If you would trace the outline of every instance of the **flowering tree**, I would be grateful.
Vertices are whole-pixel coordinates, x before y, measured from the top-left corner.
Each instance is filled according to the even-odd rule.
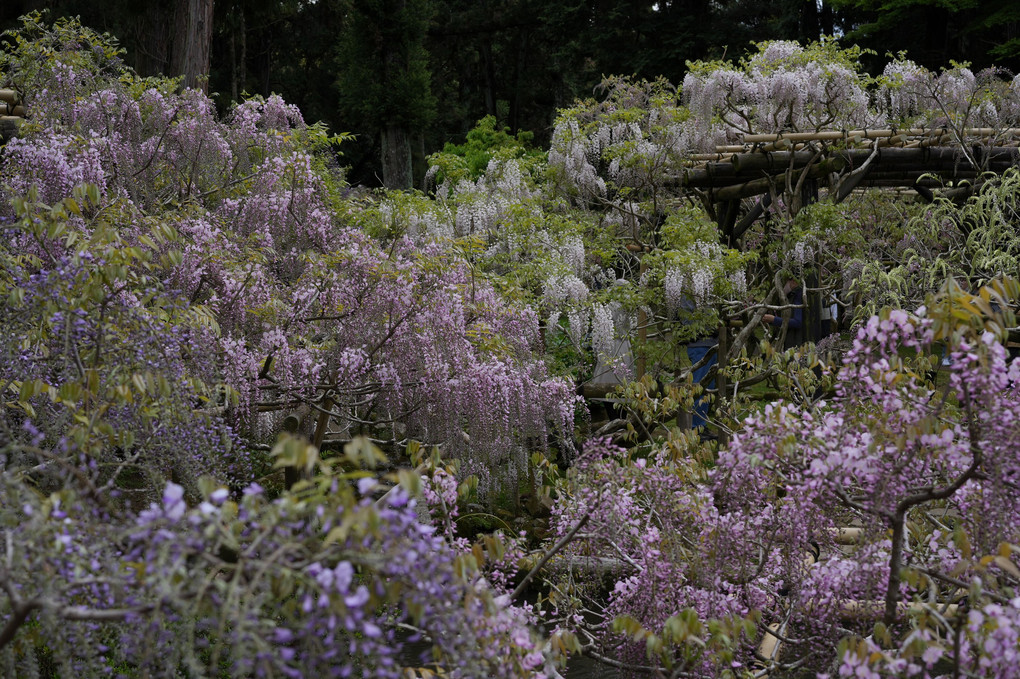
[[[465,439],[479,454],[477,469],[515,438],[544,437],[547,419],[563,430],[571,403],[565,387],[551,379],[533,352],[539,335],[536,319],[528,310],[509,305],[454,252],[401,237],[383,246],[360,230],[361,206],[343,200],[341,180],[319,154],[331,141],[320,128],[306,126],[297,110],[277,98],[251,100],[235,108],[228,122],[216,121],[210,100],[192,89],[178,95],[134,81],[75,74],[76,53],[64,34],[55,33],[54,67],[26,84],[28,106],[46,105],[23,136],[5,148],[5,178],[11,197],[34,191],[34,199],[48,206],[60,201],[80,182],[95,182],[99,196],[69,221],[64,241],[41,246],[31,235],[18,234],[17,246],[39,256],[37,268],[77,251],[79,240],[99,223],[116,224],[118,241],[136,248],[131,254],[151,260],[152,273],[137,286],[163,290],[180,300],[188,316],[206,319],[219,359],[212,380],[226,386],[235,423],[248,435],[271,439],[273,423],[260,420],[256,413],[310,399],[330,413],[340,432],[355,428],[382,437],[375,421],[381,421],[391,443],[416,438],[466,452]],[[91,84],[68,102],[45,87],[49,72],[68,69],[68,82]],[[21,75],[46,43],[40,39],[11,56],[11,73]],[[9,216],[30,221],[35,204],[19,203],[22,211]],[[131,290],[141,300],[150,290]],[[208,347],[194,353],[209,357]],[[45,96],[59,98],[48,106]]]
[[[370,436],[396,458],[412,440],[436,445],[482,479],[482,492],[518,482],[530,447],[568,446],[574,395],[540,360],[537,314],[505,298],[456,248],[376,231],[375,212],[346,187],[327,150],[337,142],[277,97],[250,100],[219,121],[206,95],[159,80],[140,80],[121,66],[108,42],[71,21],[47,28],[30,19],[0,63],[0,79],[23,90],[30,118],[1,154],[0,347],[0,503],[6,540],[0,575],[0,663],[12,677],[56,666],[62,675],[112,672],[298,676],[311,667],[330,675],[399,676],[404,631],[434,647],[433,662],[463,676],[525,674],[543,661],[526,623],[530,614],[509,604],[506,581],[475,569],[482,556],[423,525],[406,492],[394,491],[377,505],[369,493],[387,478],[360,467],[381,457]],[[285,415],[305,405],[309,412],[298,434],[273,446]],[[345,455],[320,463],[318,446],[328,432],[335,450],[354,439]],[[280,467],[296,470],[305,480],[281,490]]]
[[[811,668],[824,672],[836,661],[840,676],[937,676],[951,669],[1005,678],[1014,670],[1006,659],[1016,652],[1019,571],[1011,556],[1017,542],[1017,489],[1016,404],[1020,362],[1007,360],[1001,341],[1013,321],[1005,303],[1020,291],[1015,282],[998,282],[971,296],[951,282],[916,315],[894,309],[872,318],[861,328],[839,377],[834,400],[813,405],[772,404],[746,422],[710,472],[664,451],[646,459],[599,444],[587,450],[555,515],[560,536],[588,515],[588,533],[568,548],[577,569],[587,562],[612,574],[608,605],[594,610],[579,582],[560,582],[550,599],[565,636],[594,656],[644,652],[644,661],[679,676],[764,667],[780,674]],[[785,649],[779,657],[756,657],[755,624],[769,625]],[[948,342],[954,362],[947,382],[932,383],[929,370],[938,360],[937,342]],[[704,635],[729,629],[727,644]],[[851,525],[856,544],[841,548]],[[595,618],[577,615],[583,609],[600,611]]]
[[[0,665],[7,676],[26,676],[41,670],[88,676],[127,671],[159,675],[306,676],[309,672],[374,677],[405,677],[403,664],[448,666],[452,676],[522,676],[543,662],[525,610],[507,606],[505,595],[483,579],[475,557],[460,553],[420,520],[407,490],[398,485],[378,503],[370,494],[380,481],[372,471],[340,472],[318,459],[315,448],[300,439],[283,439],[274,452],[281,464],[301,463],[315,478],[274,499],[253,482],[233,501],[229,491],[208,478],[202,481],[201,501],[189,507],[183,487],[168,483],[160,499],[128,521],[97,500],[88,484],[67,483],[62,490],[44,496],[18,477],[24,474],[10,459],[32,451],[17,443],[4,446],[3,517],[7,539],[0,584],[5,593],[0,644]],[[384,457],[363,439],[349,446],[344,460],[356,468],[368,468]],[[418,657],[404,646],[416,643],[427,650]]]

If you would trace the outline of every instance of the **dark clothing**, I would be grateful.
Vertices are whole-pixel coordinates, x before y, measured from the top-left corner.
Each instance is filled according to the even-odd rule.
[[[686,345],[686,352],[692,366],[702,360],[708,352],[714,349],[718,343],[718,338],[713,335],[705,335],[691,342]],[[707,423],[707,416],[709,408],[709,402],[703,396],[696,399],[692,415],[692,428],[704,427]],[[718,362],[718,352],[715,352],[705,365],[693,371],[692,376],[694,384],[698,384]],[[685,297],[681,302],[681,309],[688,312],[694,312],[696,307],[693,301]],[[714,379],[702,386],[706,389],[714,389],[716,384]]]
[[[803,289],[799,286],[786,293],[788,304],[797,305],[791,312],[788,317],[782,316],[774,316],[771,325],[777,328],[781,328],[785,319],[787,323],[787,330],[784,345],[784,350],[803,344],[804,340],[803,323],[804,312],[803,308]]]
[[[696,400],[692,414],[692,429],[706,426],[709,404],[703,396]],[[711,344],[702,344],[703,339],[698,342],[687,345],[687,354],[692,366],[696,365],[717,343],[717,341]],[[703,366],[693,371],[693,378],[694,384],[698,384],[718,361],[718,352]],[[706,389],[714,389],[716,385],[713,378],[708,384],[702,385]]]
[[[710,348],[716,346],[718,343],[718,339],[716,336],[708,335],[686,344],[688,348]]]

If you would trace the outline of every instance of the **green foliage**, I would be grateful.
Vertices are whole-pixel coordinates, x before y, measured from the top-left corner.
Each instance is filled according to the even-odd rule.
[[[22,17],[21,29],[5,31],[2,36],[7,45],[0,53],[0,83],[15,88],[23,97],[29,88],[41,86],[40,78],[53,73],[56,62],[63,63],[80,73],[93,73],[98,76],[118,73],[123,66],[120,56],[125,52],[118,45],[116,39],[108,34],[100,34],[82,25],[74,19],[60,18],[51,24],[45,23],[41,12],[32,12]]]
[[[544,152],[532,145],[534,134],[527,131],[520,131],[515,135],[511,135],[509,126],[496,130],[496,117],[489,115],[481,119],[467,135],[464,144],[446,143],[442,152],[431,155],[428,159],[430,166],[438,168],[435,180],[438,184],[447,181],[455,184],[462,180],[476,181],[487,168],[494,157],[500,160],[516,159],[523,160],[525,168],[535,168],[544,158]]]
[[[38,202],[34,193],[12,200],[18,230],[45,248],[52,243],[75,254],[53,263],[31,253],[0,252],[0,299],[4,299],[5,352],[22,351],[34,361],[53,362],[46,376],[11,380],[5,405],[38,422],[65,423],[60,433],[66,445],[98,462],[101,483],[120,484],[126,475],[140,474],[149,488],[157,487],[172,475],[192,490],[199,474],[225,469],[210,447],[231,449],[233,443],[206,409],[237,398],[193,352],[210,350],[206,343],[217,330],[217,323],[203,306],[186,307],[160,284],[159,270],[173,262],[180,239],[173,226],[158,222],[146,233],[133,238],[117,228],[117,221],[134,212],[126,204],[111,204],[98,211],[101,200],[97,187],[82,185],[60,203],[50,206]],[[186,457],[176,446],[186,441],[165,435],[190,429],[210,435],[197,434]],[[172,329],[175,339],[153,348],[154,335]],[[46,266],[54,266],[46,292],[38,290],[35,278],[46,279]],[[167,378],[185,366],[191,370],[178,381]],[[68,225],[86,219],[88,231]],[[138,300],[138,307],[123,304],[125,297]],[[181,345],[183,338],[191,338],[191,346]],[[42,269],[32,278],[25,273]]]
[[[737,650],[755,636],[758,616],[750,615],[746,617],[732,616],[702,621],[694,609],[687,608],[666,620],[661,630],[648,630],[632,616],[619,616],[612,621],[612,631],[634,643],[644,643],[646,657],[667,671],[698,666],[704,657],[714,656],[725,663],[732,662]],[[727,668],[719,677],[727,679],[743,676]]]
[[[883,250],[865,249],[861,274],[853,281],[852,294],[857,303],[856,318],[866,318],[885,306],[915,308],[924,302],[925,295],[936,291],[947,278],[957,278],[965,285],[975,287],[1003,275],[1015,277],[1020,273],[1020,243],[1016,228],[1020,215],[1016,197],[1020,182],[1020,173],[1011,169],[999,177],[989,176],[976,193],[961,205],[940,197],[933,204],[922,209],[915,208],[904,212],[902,224],[893,223],[884,227]]]

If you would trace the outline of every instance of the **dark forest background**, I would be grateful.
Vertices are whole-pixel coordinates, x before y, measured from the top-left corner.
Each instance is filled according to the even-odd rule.
[[[879,70],[888,53],[902,52],[929,69],[964,61],[979,69],[995,64],[1013,73],[1020,62],[1020,4],[1014,0],[472,0],[116,0],[6,0],[0,4],[0,28],[16,27],[20,14],[46,9],[49,19],[78,15],[87,26],[115,35],[126,50],[125,60],[142,75],[185,75],[185,83],[205,87],[223,112],[245,95],[277,93],[300,107],[307,121],[323,120],[333,131],[356,133],[357,139],[343,148],[350,182],[406,188],[423,174],[426,154],[458,141],[485,115],[493,115],[500,127],[534,132],[537,144],[548,140],[556,109],[591,94],[605,73],[682,81],[686,60],[740,58],[754,41],[778,39],[814,40],[832,34],[876,52],[865,65]],[[209,72],[207,84],[197,74]]]

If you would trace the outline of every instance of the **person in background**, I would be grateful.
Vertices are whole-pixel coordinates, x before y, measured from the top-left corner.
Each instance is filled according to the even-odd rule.
[[[787,329],[784,344],[784,350],[802,344],[804,339],[803,326],[803,307],[804,303],[803,294],[803,289],[797,279],[791,277],[787,279],[783,289],[788,304],[793,306],[789,313],[784,312],[782,316],[767,313],[763,315],[762,322],[770,325],[775,328],[782,328],[785,319]]]
[[[719,339],[713,334],[706,334],[686,344],[686,353],[692,367],[697,366],[711,351],[711,354],[702,366],[695,368],[692,373],[692,380],[695,385],[699,384],[718,362],[718,353],[716,349]],[[707,421],[709,402],[704,396],[700,396],[695,402],[691,417],[691,429],[701,429],[703,438],[708,436],[704,431]],[[692,299],[685,297],[680,303],[680,310],[689,314],[694,312],[698,308]],[[705,389],[714,389],[716,385],[714,378],[701,386]]]
[[[688,344],[686,348],[687,355],[692,366],[696,366],[710,351],[715,353],[702,366],[694,369],[692,375],[694,384],[698,384],[718,362],[718,353],[716,349],[719,340],[713,336],[704,336]],[[707,423],[709,404],[703,395],[696,400],[692,414],[691,425],[693,429],[704,428]],[[713,389],[717,385],[714,378],[702,386],[706,389]]]
[[[839,318],[838,305],[833,301],[829,301],[832,303],[822,306],[821,313],[821,332],[819,340],[834,334],[838,333],[839,327]]]

